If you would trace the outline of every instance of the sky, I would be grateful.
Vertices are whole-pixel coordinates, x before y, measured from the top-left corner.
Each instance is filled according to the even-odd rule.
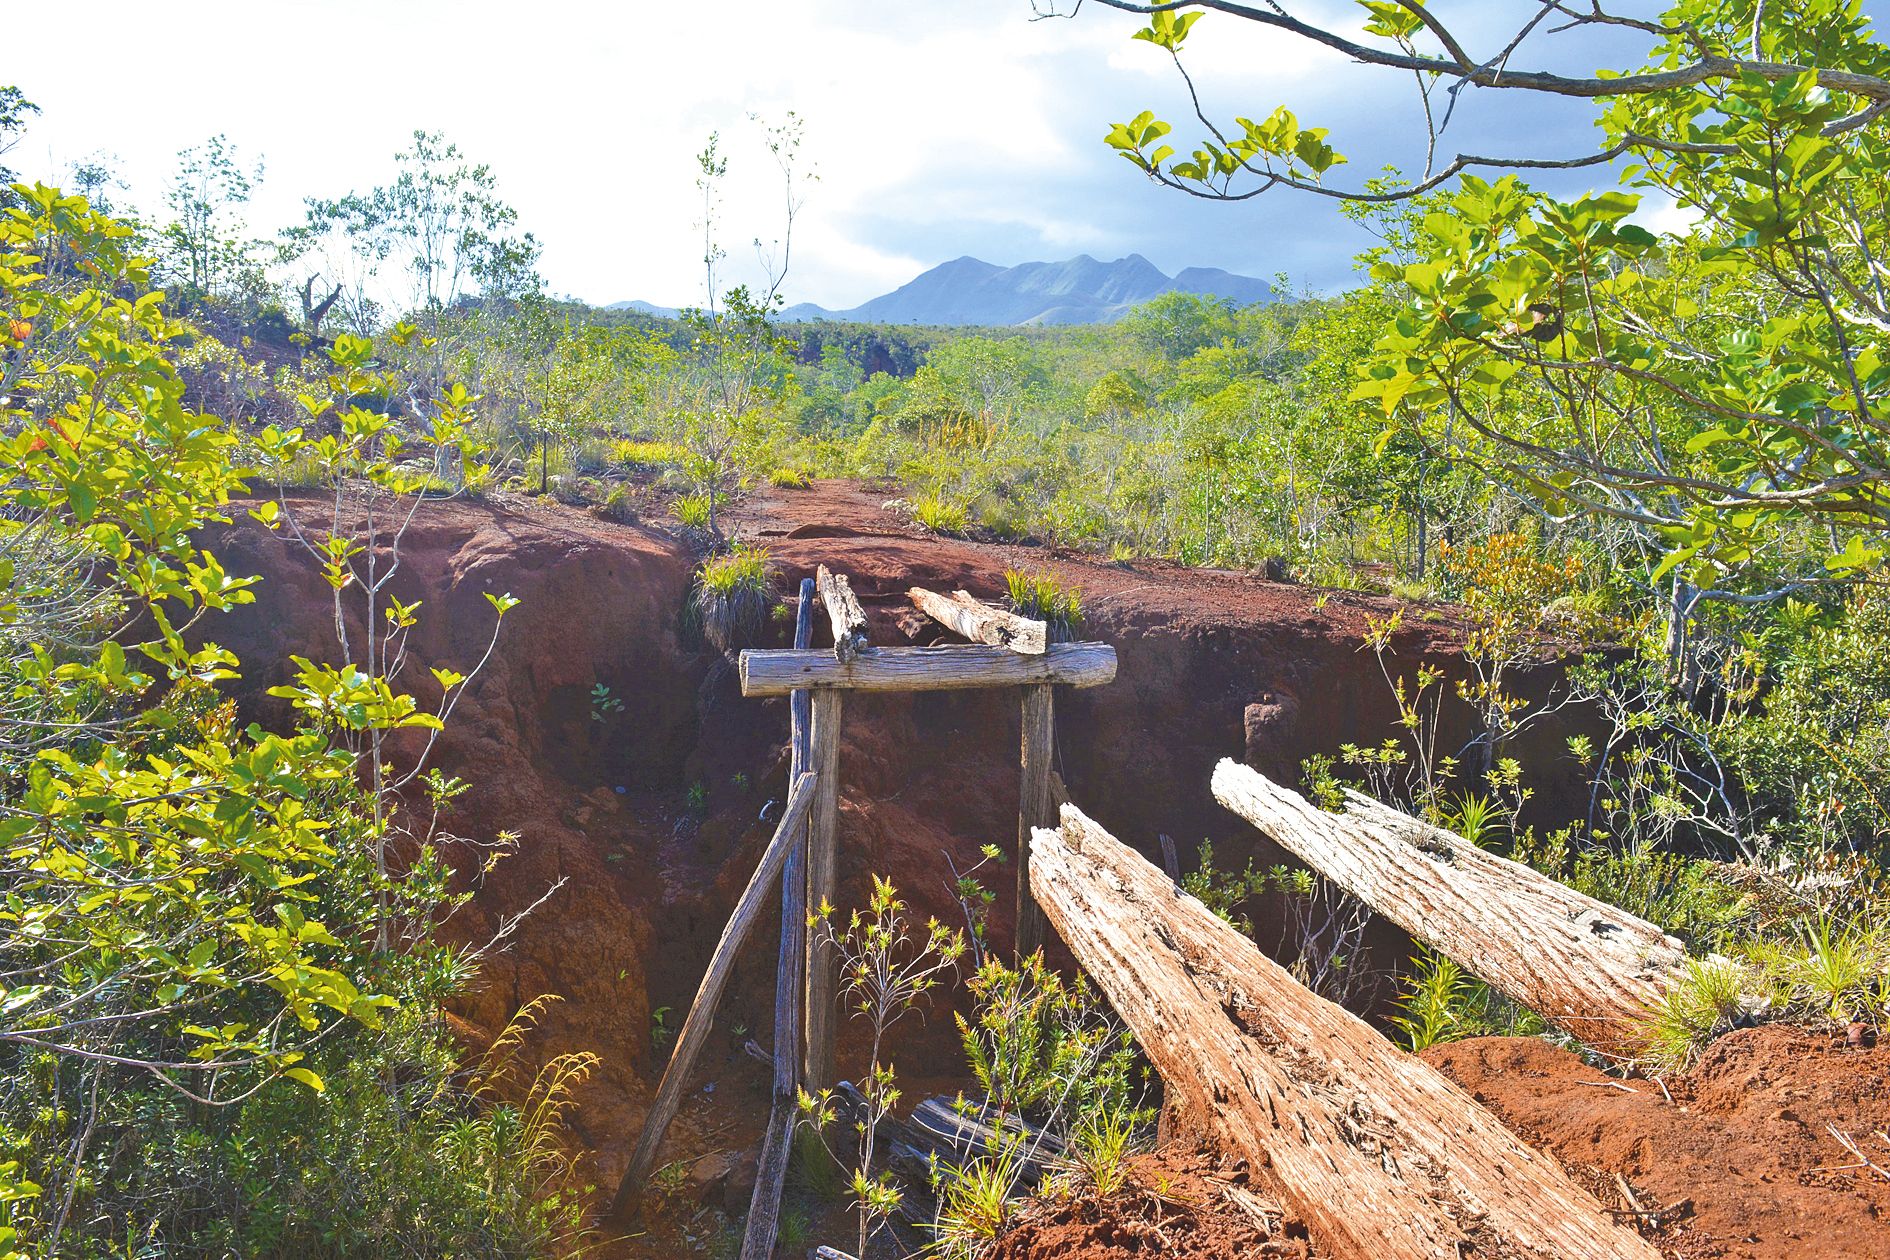
[[[778,121],[791,109],[804,121],[804,156],[819,179],[805,188],[784,296],[841,310],[896,287],[933,265],[968,254],[1002,265],[1088,254],[1107,260],[1138,252],[1171,274],[1187,266],[1219,267],[1326,292],[1345,286],[1367,237],[1326,201],[1279,190],[1241,205],[1208,204],[1156,186],[1102,144],[1109,125],[1152,107],[1191,141],[1180,83],[1164,52],[1130,37],[1144,20],[1087,3],[1072,19],[1034,20],[1030,0],[732,0],[663,6],[640,0],[541,0],[531,5],[435,0],[91,0],[78,41],[66,5],[24,5],[7,17],[9,46],[58,51],[0,67],[43,111],[6,161],[24,176],[58,182],[75,162],[105,156],[120,176],[119,201],[155,214],[180,149],[221,133],[265,173],[245,216],[259,236],[300,220],[302,198],[365,190],[392,177],[393,157],[417,128],[442,131],[472,159],[491,164],[503,194],[544,247],[540,269],[551,291],[599,304],[637,298],[668,305],[700,304],[704,287],[695,155],[715,131],[729,160],[719,231],[732,281],[758,275],[752,240],[780,237],[783,188],[753,116]],[[1339,176],[1356,180],[1389,163],[1421,168],[1424,155],[1411,77],[1353,65],[1337,54],[1223,14],[1208,14],[1190,36],[1188,62],[1211,114],[1261,116],[1284,103],[1352,159]],[[1444,138],[1449,149],[1579,154],[1597,146],[1589,106],[1468,92]],[[1538,63],[1586,70],[1608,59],[1607,47],[1561,39],[1543,44]],[[1471,33],[1527,16],[1537,0],[1478,0]],[[1357,7],[1339,0],[1301,0],[1294,13],[1356,26]],[[1585,173],[1560,181],[1572,193],[1606,178]]]

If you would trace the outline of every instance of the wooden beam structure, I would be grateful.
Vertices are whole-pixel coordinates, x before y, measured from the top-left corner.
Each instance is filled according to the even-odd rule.
[[[876,691],[933,691],[1055,684],[1084,688],[1106,684],[1116,677],[1117,660],[1114,648],[1102,643],[1080,642],[1051,645],[1043,655],[1022,655],[1003,648],[980,645],[864,649],[846,663],[821,650],[751,649],[742,651],[738,659],[742,695],[752,697],[787,695],[800,688]]]
[[[1350,792],[1345,814],[1329,813],[1236,761],[1223,760],[1213,774],[1216,799],[1345,891],[1474,974],[1499,992],[1605,1053],[1631,1057],[1646,1049],[1646,1017],[1685,970],[1684,945],[1651,923],[1567,887],[1520,863],[1490,853],[1449,832]]]
[[[908,597],[919,610],[970,641],[1004,648],[1025,655],[1042,655],[1048,646],[1048,624],[989,606],[962,590],[953,591],[948,597],[917,586],[908,590]]]
[[[740,1260],[771,1260],[778,1237],[779,1218],[798,1107],[797,1092],[804,1042],[804,1010],[806,975],[806,824],[791,843],[781,874],[781,913],[773,1037],[773,1096],[744,1233]],[[795,691],[790,702],[790,784],[807,772],[811,753],[811,692]],[[803,578],[799,592],[794,646],[805,649],[811,643],[814,606],[817,596],[815,579]]]
[[[866,617],[845,575],[832,573],[824,564],[817,567],[817,580],[820,596],[830,618],[834,639],[833,658],[842,665],[850,661],[867,645]]]
[[[615,1218],[633,1212],[663,1139],[679,1107],[687,1079],[710,1032],[716,1007],[740,947],[754,924],[817,797],[815,775],[805,773],[793,783],[779,823],[721,935],[676,1041],[636,1147],[611,1204],[609,1214]]]
[[[1440,1072],[1400,1051],[1356,1017],[1310,992],[1239,932],[1076,809],[1066,805],[1058,830],[1039,829],[1032,836],[1032,885],[1039,903],[1083,967],[1131,1029],[1163,1079],[1167,1097],[1278,1186],[1285,1204],[1307,1222],[1314,1244],[1333,1254],[1387,1260],[1434,1260],[1472,1254],[1519,1260],[1658,1260],[1655,1248],[1614,1220],[1551,1159],[1531,1148]]]

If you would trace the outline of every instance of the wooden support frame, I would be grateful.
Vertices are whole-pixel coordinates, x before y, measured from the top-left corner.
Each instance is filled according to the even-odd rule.
[[[866,617],[845,575],[832,573],[824,564],[817,567],[817,582],[821,599],[829,615],[834,639],[833,657],[841,665],[851,661],[867,644]]]
[[[1008,649],[981,645],[866,649],[844,664],[824,650],[752,649],[741,652],[738,659],[742,695],[752,697],[787,695],[800,688],[888,691],[956,690],[1053,684],[1084,688],[1106,684],[1116,677],[1117,659],[1114,648],[1103,643],[1082,642],[1051,645],[1043,655],[1022,655]]]
[[[815,776],[803,773],[793,784],[777,828],[724,928],[676,1041],[640,1138],[610,1206],[610,1216],[624,1216],[634,1210],[663,1139],[679,1107],[685,1085],[712,1026],[715,1010],[738,951],[756,920],[817,795]]]
[[[949,597],[920,587],[908,589],[908,597],[919,610],[970,641],[1005,648],[1024,655],[1043,655],[1048,645],[1048,629],[1045,621],[1028,619],[987,605],[962,590],[953,591]]]

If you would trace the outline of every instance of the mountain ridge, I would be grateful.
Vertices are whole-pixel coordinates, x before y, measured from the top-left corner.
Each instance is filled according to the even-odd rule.
[[[996,327],[1114,322],[1133,308],[1171,291],[1223,298],[1244,305],[1273,300],[1275,293],[1270,282],[1216,268],[1188,267],[1171,278],[1139,253],[1106,262],[1084,254],[1058,262],[1029,262],[1006,268],[966,255],[935,266],[896,289],[847,310],[831,310],[809,302],[786,307],[779,317],[790,322],[825,319],[893,325]],[[674,316],[675,310],[640,301],[612,303],[607,309],[632,309],[651,314]]]

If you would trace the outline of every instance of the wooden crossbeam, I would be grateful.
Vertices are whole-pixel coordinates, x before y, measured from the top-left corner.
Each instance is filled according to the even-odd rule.
[[[739,670],[743,696],[781,696],[802,688],[889,691],[959,690],[1052,683],[1089,688],[1113,681],[1117,667],[1116,651],[1108,644],[1085,642],[1050,645],[1042,655],[1022,655],[1008,649],[981,645],[865,649],[847,663],[822,650],[750,649],[739,654]]]
[[[817,583],[822,602],[828,612],[832,627],[834,642],[833,655],[835,660],[843,664],[850,661],[867,646],[866,617],[845,575],[833,573],[823,564],[817,567]]]
[[[794,782],[777,828],[725,926],[677,1039],[634,1153],[612,1201],[609,1214],[615,1218],[629,1214],[635,1208],[662,1141],[678,1109],[690,1073],[711,1029],[716,1007],[740,946],[753,926],[816,797],[815,776],[809,772]]]
[[[917,608],[943,625],[971,641],[1005,648],[1022,654],[1042,655],[1048,646],[1047,624],[1043,621],[1029,619],[989,606],[962,590],[953,591],[948,597],[918,586],[908,590],[908,597]]]

